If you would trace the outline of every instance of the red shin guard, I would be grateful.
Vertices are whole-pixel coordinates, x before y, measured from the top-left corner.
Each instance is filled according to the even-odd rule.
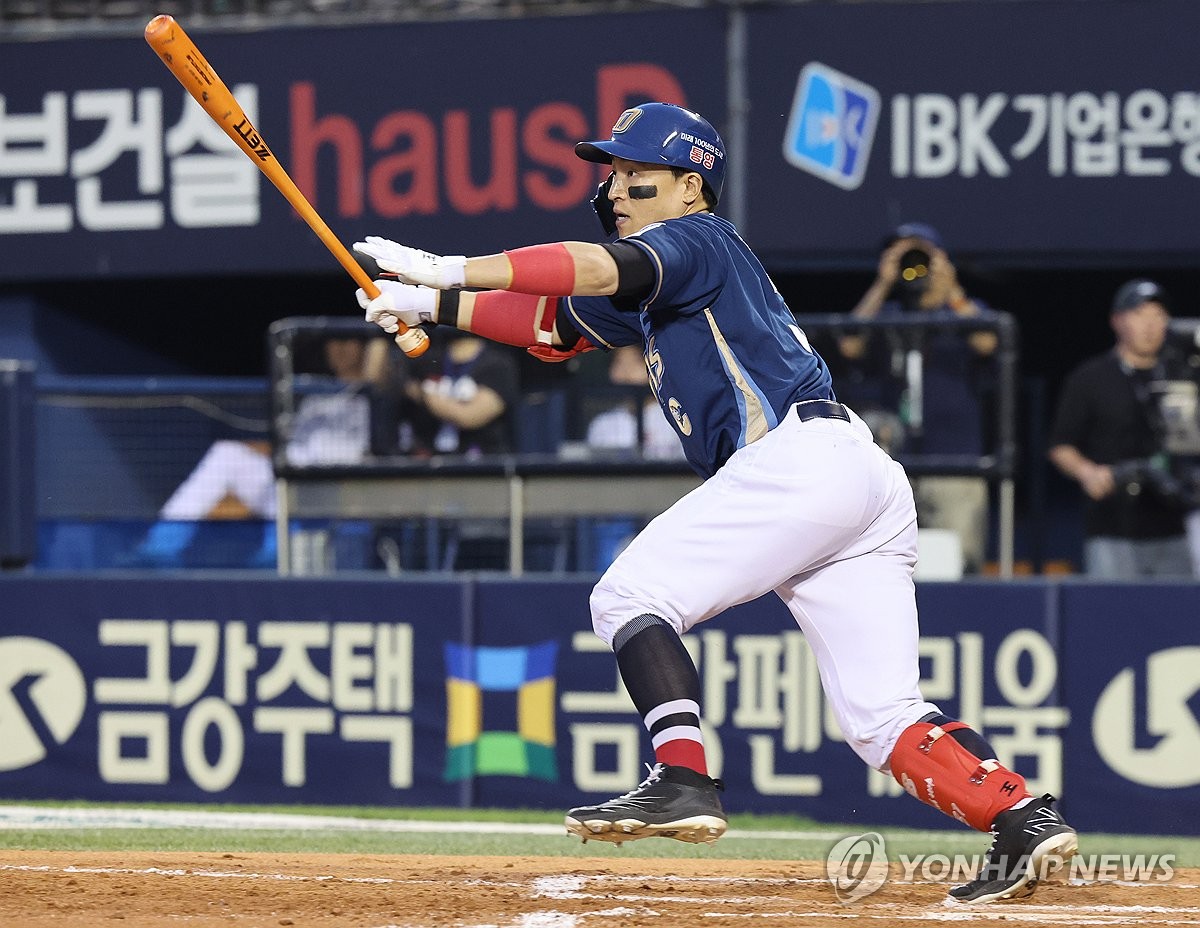
[[[893,775],[909,794],[980,831],[987,832],[996,816],[1029,795],[1023,777],[1002,766],[996,759],[980,759],[972,754],[949,734],[953,731],[970,727],[955,720],[940,726],[925,722],[912,724],[902,733],[891,755],[890,764]]]

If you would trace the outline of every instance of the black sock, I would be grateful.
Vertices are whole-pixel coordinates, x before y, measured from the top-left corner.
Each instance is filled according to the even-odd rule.
[[[700,682],[696,667],[676,631],[660,617],[645,613],[619,629],[614,639],[614,648],[621,677],[651,737],[657,761],[674,766],[683,766],[707,775],[700,726]]]

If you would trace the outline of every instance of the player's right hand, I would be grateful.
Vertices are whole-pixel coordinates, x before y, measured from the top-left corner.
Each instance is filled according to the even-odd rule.
[[[399,328],[398,322],[402,322],[409,328],[425,323],[437,323],[438,291],[426,287],[414,286],[382,278],[375,282],[381,293],[372,300],[361,287],[355,293],[360,306],[366,311],[365,319],[380,326],[385,332],[396,333]]]
[[[465,256],[440,256],[377,236],[369,236],[363,241],[354,243],[353,250],[373,259],[381,270],[394,273],[405,283],[440,289],[462,288],[465,280]]]

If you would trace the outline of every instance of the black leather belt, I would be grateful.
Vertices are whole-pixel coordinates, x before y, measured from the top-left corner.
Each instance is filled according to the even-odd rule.
[[[807,421],[817,418],[826,418],[839,419],[847,422],[851,421],[845,406],[839,403],[825,400],[811,400],[798,402],[795,406],[800,421]]]

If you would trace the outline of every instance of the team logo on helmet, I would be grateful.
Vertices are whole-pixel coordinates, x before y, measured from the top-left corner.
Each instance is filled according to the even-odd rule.
[[[642,110],[635,107],[624,111],[618,118],[613,127],[612,132],[614,136],[627,131],[630,127],[642,114]]]

